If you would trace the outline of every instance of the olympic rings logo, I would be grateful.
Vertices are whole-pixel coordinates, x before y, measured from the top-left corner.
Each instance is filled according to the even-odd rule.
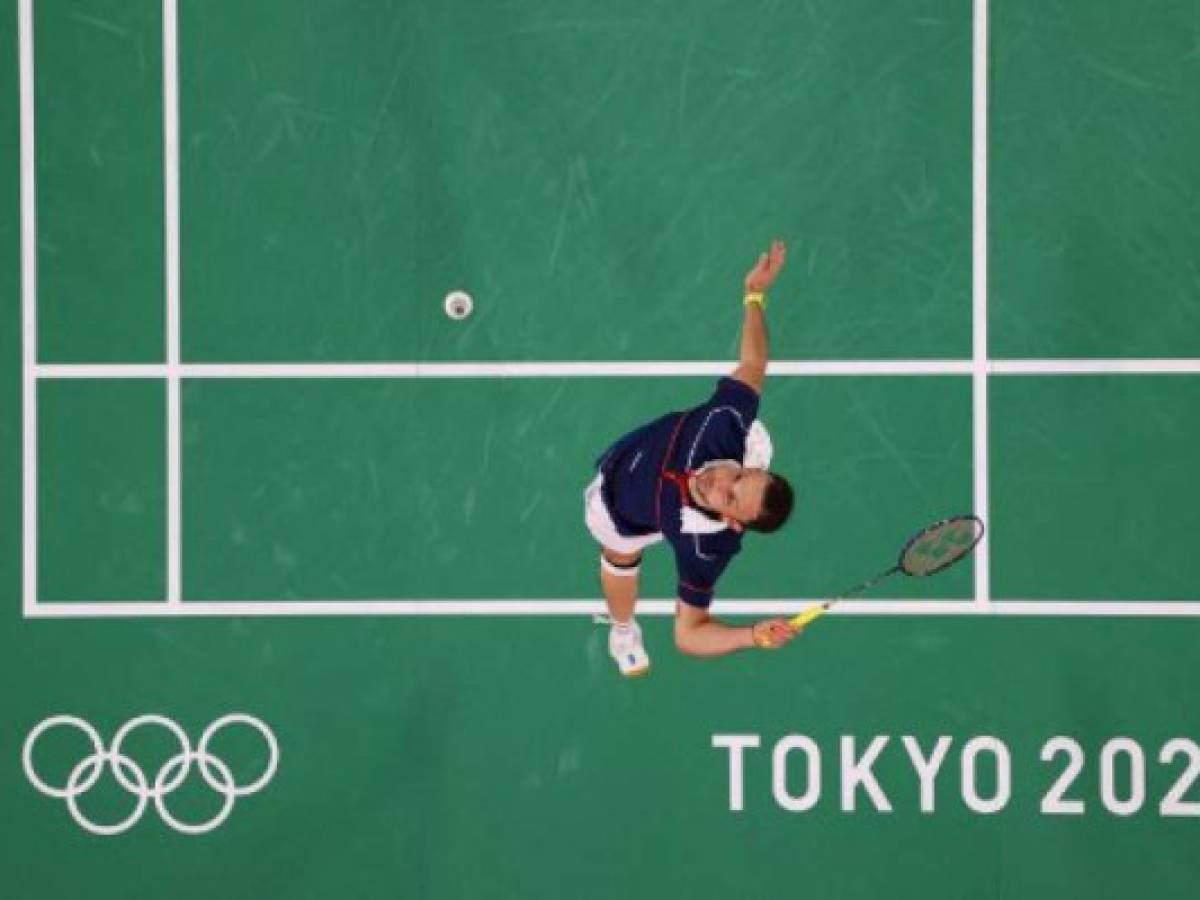
[[[97,729],[82,719],[69,715],[52,716],[39,723],[29,734],[24,743],[22,757],[25,773],[33,787],[44,795],[64,800],[73,819],[85,830],[99,836],[119,835],[133,827],[141,818],[151,800],[162,822],[177,832],[190,835],[205,834],[219,827],[229,816],[237,799],[259,792],[272,780],[278,766],[279,752],[276,738],[268,726],[255,716],[234,712],[215,720],[203,732],[194,750],[185,731],[171,718],[155,714],[141,715],[125,723],[114,735],[111,748],[106,751]],[[91,743],[93,752],[75,764],[62,787],[48,785],[36,771],[33,761],[34,747],[44,733],[55,727],[72,727],[82,732]],[[225,727],[238,724],[247,725],[259,732],[268,747],[267,768],[258,779],[243,785],[238,784],[228,764],[209,751],[210,742]],[[137,800],[132,812],[123,820],[110,824],[93,823],[79,808],[78,798],[90,790],[102,776],[106,764],[121,787]],[[210,820],[199,823],[183,822],[168,809],[166,798],[183,784],[192,770],[193,762],[207,786],[224,798],[221,808]],[[179,743],[180,751],[165,762],[151,780],[143,768],[122,752],[123,744],[135,730],[147,726],[157,726],[167,730]]]

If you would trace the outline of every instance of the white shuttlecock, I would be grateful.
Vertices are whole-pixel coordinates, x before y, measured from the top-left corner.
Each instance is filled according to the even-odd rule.
[[[446,295],[444,302],[444,310],[446,315],[453,320],[460,321],[470,316],[473,310],[473,298],[467,293],[460,290],[455,290]]]

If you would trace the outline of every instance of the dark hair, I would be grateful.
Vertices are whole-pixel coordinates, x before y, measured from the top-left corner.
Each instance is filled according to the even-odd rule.
[[[766,533],[774,532],[785,524],[791,513],[794,502],[794,492],[789,482],[783,477],[774,473],[768,473],[769,479],[763,495],[761,511],[755,519],[745,523],[745,527],[754,531]]]

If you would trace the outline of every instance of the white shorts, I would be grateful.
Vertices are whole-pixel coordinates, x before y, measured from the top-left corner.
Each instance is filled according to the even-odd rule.
[[[592,536],[605,548],[617,553],[626,554],[639,552],[646,547],[662,541],[663,535],[659,532],[633,537],[620,535],[604,502],[601,489],[603,482],[603,476],[599,473],[584,491],[585,509],[585,522]]]

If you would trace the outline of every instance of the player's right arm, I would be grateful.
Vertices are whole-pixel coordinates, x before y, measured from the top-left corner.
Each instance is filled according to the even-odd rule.
[[[774,240],[769,251],[760,255],[755,265],[745,276],[744,313],[738,366],[731,377],[746,384],[760,394],[764,383],[769,355],[765,316],[766,294],[785,262],[786,248],[782,241]]]
[[[677,647],[683,652],[694,656],[705,657],[720,656],[739,650],[757,647],[780,647],[795,637],[798,632],[791,628],[786,619],[779,618],[764,620],[751,626],[732,626],[711,617],[707,610],[679,601],[675,621],[675,639]]]
[[[776,647],[784,645],[796,635],[785,618],[764,620],[751,626],[733,626],[712,617],[708,610],[713,598],[714,588],[728,564],[737,553],[740,545],[710,546],[708,554],[700,554],[698,545],[686,540],[691,535],[682,535],[683,540],[672,540],[678,573],[677,600],[674,635],[677,648],[688,655],[703,657],[721,656],[733,652],[754,647]]]

